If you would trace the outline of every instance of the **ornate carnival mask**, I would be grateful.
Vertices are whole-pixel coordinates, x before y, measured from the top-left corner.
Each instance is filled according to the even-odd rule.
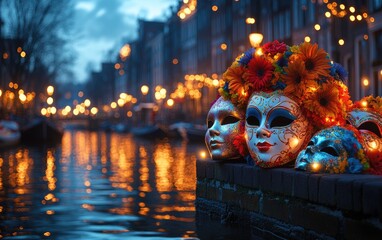
[[[356,137],[354,132],[343,127],[335,126],[319,131],[314,135],[306,148],[299,153],[295,165],[295,169],[312,172],[329,173],[361,173],[368,164],[363,151],[362,146]]]
[[[216,160],[220,160],[237,159],[241,157],[238,150],[234,144],[234,140],[239,137],[243,138],[243,131],[240,130],[240,123],[244,121],[244,112],[239,110],[238,108],[233,105],[231,101],[224,100],[221,96],[211,107],[207,116],[207,123],[208,129],[205,136],[205,142],[210,153],[212,159]]]
[[[251,155],[257,165],[268,168],[284,165],[290,162],[294,161],[301,149],[306,146],[313,133],[313,128],[306,117],[302,113],[298,104],[294,101],[277,91],[272,93],[258,92],[253,93],[249,101],[246,113],[246,123],[245,127],[246,137],[246,141]]]
[[[374,112],[367,110],[355,109],[349,113],[347,119],[349,123],[359,130],[363,139],[363,146],[367,157],[369,158],[371,167],[371,172],[378,174],[382,174],[382,117],[378,114]],[[373,170],[376,171],[378,172],[373,172]]]

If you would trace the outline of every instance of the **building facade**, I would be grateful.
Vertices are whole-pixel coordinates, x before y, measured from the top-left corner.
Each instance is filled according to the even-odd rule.
[[[326,0],[259,0],[255,1],[247,0],[227,0],[217,1],[209,0],[207,1],[197,1],[196,9],[192,9],[185,15],[181,16],[180,11],[184,12],[188,5],[181,0],[167,21],[163,23],[139,20],[139,37],[135,42],[131,42],[132,50],[131,56],[126,60],[127,65],[126,80],[127,91],[136,96],[140,95],[140,86],[145,83],[153,90],[157,84],[165,87],[168,93],[175,92],[180,83],[187,85],[187,76],[199,76],[220,78],[224,72],[236,57],[250,47],[248,37],[250,33],[258,32],[264,35],[263,43],[275,40],[282,41],[289,45],[298,44],[305,42],[318,43],[320,47],[327,51],[332,59],[345,67],[349,73],[347,84],[353,100],[357,100],[366,95],[382,95],[382,0],[371,0],[365,1],[355,0],[338,2]],[[181,111],[194,113],[193,117],[198,121],[204,118],[209,109],[209,104],[217,95],[216,86],[212,88],[199,84],[198,90],[202,96],[200,101],[187,94],[192,90],[187,88],[185,98],[177,101]],[[150,92],[150,99],[153,100],[154,92]],[[166,98],[171,98],[169,93]]]

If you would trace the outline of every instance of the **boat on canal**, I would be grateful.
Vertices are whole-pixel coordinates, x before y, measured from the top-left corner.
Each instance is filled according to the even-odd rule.
[[[9,147],[18,144],[21,138],[21,135],[18,123],[14,121],[6,120],[1,120],[0,123],[0,148]]]
[[[21,139],[23,142],[32,143],[37,143],[44,142],[55,143],[60,142],[63,136],[64,128],[59,125],[47,119],[43,118],[38,118],[33,120],[21,128]]]
[[[205,132],[206,134],[207,129],[205,125],[191,123],[185,122],[179,122],[173,124],[169,126],[169,135],[176,138],[181,138],[184,140],[194,142],[204,142]]]
[[[149,126],[135,127],[131,129],[131,133],[136,137],[144,138],[149,139],[158,139],[164,138],[167,136],[166,132],[163,128],[158,125],[147,125]]]

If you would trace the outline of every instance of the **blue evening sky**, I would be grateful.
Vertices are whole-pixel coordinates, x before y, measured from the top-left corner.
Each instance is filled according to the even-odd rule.
[[[169,7],[177,4],[178,0],[77,0],[75,4],[75,27],[78,34],[74,46],[77,52],[77,58],[73,66],[75,77],[74,81],[82,82],[88,78],[87,70],[99,70],[101,61],[106,60],[112,60],[115,55],[124,42],[135,38],[137,33],[137,19],[140,18],[150,20],[166,20],[170,13]]]

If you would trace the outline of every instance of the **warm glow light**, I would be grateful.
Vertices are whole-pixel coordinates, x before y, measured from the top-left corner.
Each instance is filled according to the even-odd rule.
[[[260,56],[263,55],[262,48],[259,48],[257,49],[255,54]]]
[[[338,42],[338,44],[342,46],[343,44],[344,46],[344,42],[345,43],[343,39],[339,39]]]
[[[320,164],[316,162],[313,162],[311,165],[313,171],[315,172],[319,170],[320,166]]]
[[[117,107],[117,103],[116,102],[112,102],[110,105],[111,108],[114,109]]]
[[[246,23],[249,24],[254,24],[255,22],[255,18],[246,18]]]
[[[114,66],[114,67],[116,70],[120,69],[121,65],[118,63],[117,62]]]
[[[219,85],[219,80],[215,79],[213,80],[212,81],[212,85],[216,87],[220,86]],[[380,71],[382,72],[382,70]],[[382,73],[381,73],[381,74],[382,74]]]
[[[218,6],[214,5],[212,7],[212,11],[216,12],[217,10],[218,12]]]
[[[357,17],[356,17],[358,21],[361,21],[362,20],[362,16],[361,15],[357,15]]]
[[[147,95],[149,90],[149,87],[146,85],[142,85],[141,87],[141,91],[143,95]]]
[[[331,13],[330,12],[326,12],[325,15],[328,19],[329,18],[331,17]]]
[[[366,34],[363,36],[364,40],[368,40],[368,38],[369,38],[367,34]]]
[[[298,146],[299,142],[299,139],[297,138],[292,138],[290,142],[290,147],[293,149]]]
[[[188,14],[192,14],[190,13],[192,12],[190,8],[186,8],[182,11],[184,11],[184,13],[188,15]]]
[[[24,51],[23,50],[20,54],[21,57],[24,58],[26,57],[26,52]]]
[[[53,104],[54,101],[52,97],[48,97],[47,100],[47,104],[49,105]]]
[[[220,45],[220,47],[223,51],[227,50],[227,44],[223,43]]]
[[[375,20],[372,16],[370,19],[370,22],[374,22]]]
[[[41,109],[41,113],[44,117],[47,113],[47,109],[43,108]]]
[[[57,109],[55,107],[51,107],[50,112],[54,115],[57,111]]]
[[[26,99],[26,95],[22,94],[21,95],[20,93],[19,98],[21,102],[25,102],[27,98]]]
[[[94,115],[96,115],[98,113],[98,109],[96,107],[92,107],[91,109],[91,113]]]
[[[179,15],[179,16],[181,19],[185,19],[186,15],[185,13],[181,12]]]
[[[167,105],[170,107],[172,107],[174,104],[174,100],[172,99],[168,99],[167,101]]]
[[[8,59],[9,56],[8,53],[3,53],[3,59]]]
[[[367,101],[362,101],[361,104],[363,107],[367,107],[368,103],[367,105]]]
[[[370,146],[371,150],[375,150],[378,149],[378,145],[376,141],[371,141],[371,143],[370,141],[368,145]]]
[[[350,21],[355,21],[355,16],[354,15],[350,15],[349,17]]]
[[[345,9],[345,5],[344,4],[340,4],[340,9],[344,10]]]
[[[132,117],[133,115],[132,111],[128,111],[127,113],[127,117]]]
[[[369,86],[369,82],[368,78],[364,78],[363,80],[363,84],[365,87]]]
[[[47,89],[47,94],[50,96],[52,96],[54,92],[54,87],[52,86],[48,86]]]
[[[91,101],[88,99],[87,98],[84,102],[85,106],[88,107],[91,105]]]
[[[83,97],[84,93],[81,91],[78,92],[78,97],[81,97],[79,98]]]
[[[369,15],[365,12],[361,15],[365,18],[369,17],[367,16]]]
[[[125,59],[130,55],[131,51],[130,45],[129,44],[125,44],[120,50],[120,58],[124,60]]]
[[[178,59],[176,58],[175,57],[172,61],[173,64],[175,65],[179,63]]]
[[[305,36],[304,41],[306,42],[310,42],[311,40],[312,39],[308,36]]]
[[[0,98],[2,95],[2,90],[0,90]]]
[[[205,159],[207,155],[205,151],[201,151],[200,154],[199,154],[202,159]]]
[[[320,25],[319,24],[315,24],[314,29],[315,27],[315,30],[319,31],[320,29]]]
[[[350,8],[349,6],[349,11],[352,13],[356,12],[355,11],[355,9],[352,5]]]
[[[250,35],[249,33],[249,38],[251,46],[255,48],[259,47],[263,39],[263,35],[260,33],[251,33]]]

